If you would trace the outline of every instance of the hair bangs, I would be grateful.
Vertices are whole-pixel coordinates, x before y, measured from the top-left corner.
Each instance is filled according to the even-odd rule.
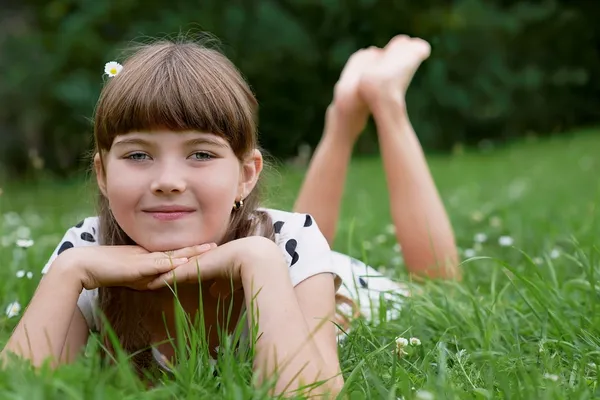
[[[95,123],[97,145],[100,150],[109,150],[116,136],[133,132],[148,132],[160,130],[179,131],[196,131],[216,134],[226,139],[238,157],[256,147],[256,99],[231,62],[217,51],[194,44],[159,43],[143,47],[124,63],[122,71],[108,82],[102,93],[96,110]]]

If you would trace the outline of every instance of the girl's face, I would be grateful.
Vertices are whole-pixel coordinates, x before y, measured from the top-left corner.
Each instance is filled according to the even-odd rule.
[[[103,154],[103,160],[98,153],[95,158],[95,166],[100,189],[107,198],[114,218],[126,234],[139,245],[149,251],[167,251],[210,242],[220,243],[227,231],[234,202],[247,196],[254,187],[262,168],[262,156],[257,149],[245,162],[240,162],[226,140],[214,134],[195,132],[152,131],[130,133],[116,137],[110,150]]]

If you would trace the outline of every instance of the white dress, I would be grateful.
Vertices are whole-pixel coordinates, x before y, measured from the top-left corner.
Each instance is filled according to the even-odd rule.
[[[350,318],[360,315],[374,322],[380,319],[379,310],[385,311],[387,318],[393,318],[398,310],[380,302],[402,295],[407,295],[407,291],[401,286],[360,261],[331,250],[325,238],[310,215],[271,209],[264,209],[270,216],[274,224],[275,234],[275,241],[279,246],[288,263],[291,282],[295,286],[310,277],[322,273],[332,273],[335,277],[338,307],[337,322],[344,330],[348,330]],[[42,274],[47,272],[58,255],[72,247],[91,246],[98,246],[99,217],[88,217],[68,230],[43,269]],[[84,289],[78,300],[78,306],[92,331],[99,331],[100,319],[97,309],[98,291]],[[340,337],[344,332],[339,330]],[[393,304],[399,304],[396,300]]]

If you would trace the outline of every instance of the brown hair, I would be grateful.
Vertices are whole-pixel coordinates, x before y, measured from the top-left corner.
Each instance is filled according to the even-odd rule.
[[[134,52],[123,64],[123,69],[116,77],[109,78],[102,91],[96,108],[94,122],[95,151],[101,155],[110,150],[116,136],[136,131],[151,131],[159,128],[174,131],[194,131],[210,132],[226,139],[238,159],[242,160],[257,148],[257,102],[251,90],[235,66],[220,52],[194,42],[165,40],[136,47]],[[148,298],[133,290],[122,287],[104,287],[99,289],[99,306],[119,340],[122,348],[131,355],[134,366],[140,371],[151,365],[150,338],[142,323],[147,316],[141,312],[150,308],[144,303]],[[232,212],[229,228],[224,241],[258,234],[273,239],[274,235],[272,222],[267,214],[257,210],[260,194],[258,185],[245,199],[243,207]],[[110,211],[108,200],[100,193],[98,197],[98,209],[100,221],[100,243],[104,245],[125,245],[134,243],[121,228]]]

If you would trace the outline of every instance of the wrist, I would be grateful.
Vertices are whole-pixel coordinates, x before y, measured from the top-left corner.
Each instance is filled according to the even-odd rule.
[[[58,278],[59,281],[74,287],[74,288],[80,292],[85,288],[85,272],[81,265],[77,260],[75,248],[70,250],[63,253],[56,258],[46,275]]]

